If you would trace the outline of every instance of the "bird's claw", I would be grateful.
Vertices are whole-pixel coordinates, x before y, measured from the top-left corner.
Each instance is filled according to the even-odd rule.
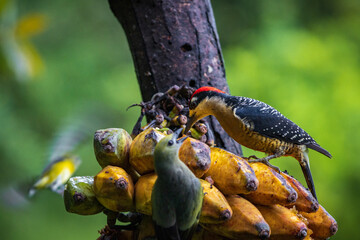
[[[248,162],[251,163],[259,162],[263,163],[268,166],[275,170],[276,171],[280,174],[281,172],[280,168],[271,164],[270,163],[268,158],[267,157],[261,158],[249,159],[254,156],[249,156]]]
[[[244,159],[250,162],[252,162],[251,158],[252,159],[256,160],[260,159],[255,155],[251,155],[248,157],[243,157]]]

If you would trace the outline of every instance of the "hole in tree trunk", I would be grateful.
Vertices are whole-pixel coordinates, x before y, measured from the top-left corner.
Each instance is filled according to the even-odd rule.
[[[192,50],[192,48],[190,44],[189,43],[185,43],[185,44],[181,46],[181,50],[184,52],[187,52]]]

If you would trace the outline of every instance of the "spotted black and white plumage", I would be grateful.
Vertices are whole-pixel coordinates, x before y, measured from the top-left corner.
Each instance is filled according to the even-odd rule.
[[[190,110],[194,109],[201,102],[205,99],[207,99],[207,101],[212,98],[217,97],[223,101],[227,106],[231,108],[235,116],[248,125],[251,130],[267,137],[278,139],[283,141],[300,145],[304,145],[325,155],[331,158],[331,154],[320,146],[310,135],[297,125],[283,115],[276,109],[265,103],[255,99],[244,97],[231,96],[220,91],[202,91],[194,94],[191,99],[189,106]]]
[[[275,168],[277,168],[268,163],[270,159],[282,156],[291,156],[298,160],[309,188],[314,197],[316,198],[316,194],[310,168],[307,148],[315,150],[331,158],[331,154],[323,148],[307,133],[297,125],[284,116],[274,108],[265,103],[251,98],[231,96],[220,90],[212,87],[202,87],[195,91],[190,100],[189,105],[189,119],[184,132],[188,132],[191,126],[197,121],[204,117],[211,115],[215,116],[226,132],[235,140],[242,145],[257,151],[266,152],[269,156],[259,160]]]
[[[257,132],[268,137],[275,138],[284,141],[300,145],[304,145],[325,155],[331,157],[330,153],[317,144],[315,140],[310,135],[297,125],[283,115],[277,110],[266,103],[253,99],[245,97],[227,96],[225,99],[226,104],[231,106],[236,116],[244,120],[253,127],[253,131]]]

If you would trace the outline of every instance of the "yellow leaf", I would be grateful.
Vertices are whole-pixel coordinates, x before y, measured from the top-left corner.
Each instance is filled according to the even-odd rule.
[[[16,38],[17,37],[21,39],[28,38],[32,37],[32,36],[40,33],[45,30],[47,23],[47,19],[45,15],[44,15],[36,13],[28,15],[27,15],[23,17],[19,20],[15,29]]]

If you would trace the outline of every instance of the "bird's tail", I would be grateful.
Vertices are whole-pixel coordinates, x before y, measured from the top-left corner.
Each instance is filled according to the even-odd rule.
[[[30,188],[28,193],[28,197],[30,198],[34,196],[36,194],[37,190],[44,188],[45,188],[46,184],[47,184],[48,178],[42,177],[36,181]]]
[[[30,198],[34,196],[37,191],[37,189],[33,187],[31,188],[30,189],[28,193],[28,197]]]
[[[308,155],[308,151],[304,151],[302,155],[302,159],[300,160],[300,164],[306,181],[307,183],[307,185],[315,199],[317,199],[316,192],[315,193],[315,188],[312,176],[310,169],[309,159]]]

